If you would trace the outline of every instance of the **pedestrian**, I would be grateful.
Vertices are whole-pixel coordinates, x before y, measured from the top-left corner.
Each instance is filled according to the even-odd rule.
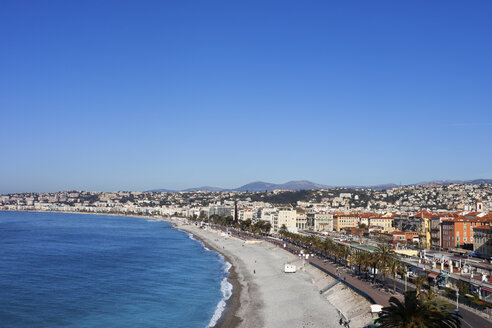
[[[255,271],[254,269],[254,273],[255,275]]]

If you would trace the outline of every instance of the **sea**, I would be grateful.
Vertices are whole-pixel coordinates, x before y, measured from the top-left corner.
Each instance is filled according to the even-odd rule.
[[[171,227],[167,222],[125,217],[77,214],[20,212],[0,212],[0,327],[176,327],[213,327],[224,311],[226,301],[231,295],[232,287],[227,278],[230,266],[221,255],[208,249],[191,235]]]

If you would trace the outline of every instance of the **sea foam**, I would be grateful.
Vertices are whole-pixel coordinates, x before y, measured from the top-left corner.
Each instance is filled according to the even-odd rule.
[[[227,276],[222,279],[221,284],[222,299],[218,303],[215,311],[212,317],[208,326],[206,327],[214,327],[218,321],[221,317],[225,309],[227,300],[231,297],[232,293],[233,285],[228,281]],[[224,270],[228,275],[229,270],[232,266],[229,262],[225,262]]]
[[[227,300],[231,297],[233,288],[232,284],[228,281],[228,277],[229,271],[232,266],[231,263],[227,262],[222,254],[216,252],[221,260],[223,261],[224,265],[224,271],[226,275],[221,282],[221,287],[222,299],[218,303],[214,313],[207,327],[208,328],[214,327],[218,321],[221,317],[225,309]],[[191,239],[199,242],[205,250],[210,251],[201,240],[196,239],[192,233],[187,232],[188,237]]]
[[[211,251],[201,240],[197,240],[192,233],[187,232],[188,236],[191,240],[198,241],[202,246],[205,250],[210,251]]]

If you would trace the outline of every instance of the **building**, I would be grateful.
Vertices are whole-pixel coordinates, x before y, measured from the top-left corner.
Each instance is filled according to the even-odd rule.
[[[325,231],[333,231],[333,214],[329,213],[325,211],[317,211],[319,212],[312,213],[308,213],[307,215],[307,219],[309,227],[314,231],[318,232]]]
[[[278,207],[276,215],[274,215],[274,231],[279,231],[284,225],[286,229],[291,232],[297,232],[297,228],[296,223],[297,213],[295,209],[290,206],[284,207]]]
[[[414,231],[394,231],[390,234],[392,234],[393,242],[406,243],[411,242],[418,243],[419,239],[418,240],[419,236],[418,232]]]
[[[393,226],[396,230],[401,231],[417,231],[420,220],[418,217],[412,216],[407,215],[409,214],[405,214],[401,213],[403,214],[396,214],[393,219]]]
[[[442,231],[441,239],[442,249],[447,250],[453,248],[464,247],[462,246],[473,248],[473,229],[478,226],[482,225],[479,219],[473,218],[467,218],[463,216],[459,216],[451,219],[443,219],[441,225],[442,223],[441,233]]]
[[[239,221],[252,220],[250,221],[256,220],[257,216],[257,212],[250,208],[242,208],[237,210],[238,219]]]
[[[225,217],[229,216],[233,216],[234,212],[234,208],[229,206],[215,205],[214,206],[210,206],[209,211],[209,216],[216,215]]]
[[[369,218],[369,226],[378,226],[382,227],[382,232],[390,232],[394,229],[393,226],[393,217],[376,217],[378,216]]]
[[[349,214],[342,213],[338,212],[339,213],[334,213],[333,218],[333,229],[337,231],[338,232],[343,229],[346,228],[350,228],[357,227],[359,219],[358,214],[351,213]]]
[[[296,227],[298,231],[300,230],[304,230],[308,229],[308,221],[306,213],[298,210],[297,212],[296,219]]]
[[[474,229],[473,249],[476,254],[488,258],[492,258],[492,228],[489,221],[489,224],[485,225],[477,226]]]
[[[426,211],[421,211],[414,215],[416,216],[413,217],[419,218],[418,230],[419,234],[419,247],[423,249],[430,249],[431,247],[431,222],[433,215],[430,213]]]

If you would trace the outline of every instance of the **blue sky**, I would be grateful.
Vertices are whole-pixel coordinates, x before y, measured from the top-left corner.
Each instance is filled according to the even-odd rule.
[[[234,187],[256,180],[280,183],[290,180],[305,179],[330,185],[396,183],[411,183],[432,179],[492,178],[492,1],[94,1],[1,1],[0,6],[0,105],[1,121],[0,192],[75,190],[143,190],[155,188],[182,188],[205,185]]]

